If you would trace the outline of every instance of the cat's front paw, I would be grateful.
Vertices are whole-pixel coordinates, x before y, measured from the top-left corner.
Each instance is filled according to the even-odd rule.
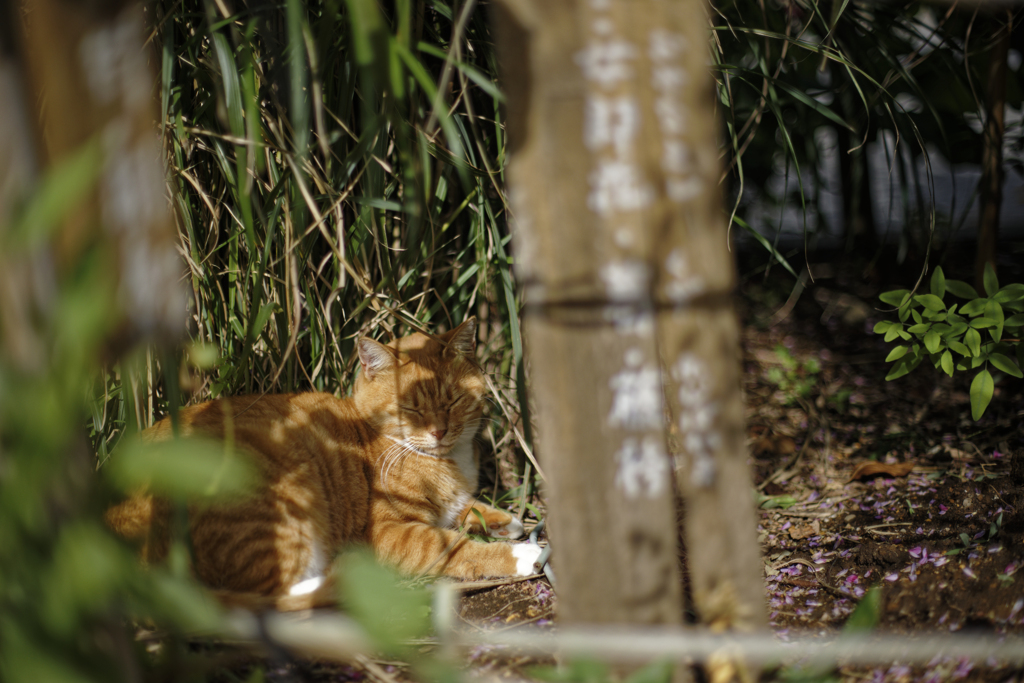
[[[491,537],[506,539],[517,539],[523,536],[525,532],[524,526],[514,515],[510,520],[504,524],[498,525],[494,525],[488,524],[487,532]]]
[[[538,573],[534,566],[542,552],[542,548],[538,545],[533,543],[512,544],[512,553],[516,561],[516,576],[529,576]]]

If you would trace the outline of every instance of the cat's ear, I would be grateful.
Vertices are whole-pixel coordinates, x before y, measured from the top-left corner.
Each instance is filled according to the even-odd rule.
[[[457,327],[445,335],[447,345],[444,353],[449,356],[462,355],[473,358],[475,353],[477,321],[475,317],[470,317]]]
[[[395,365],[397,359],[393,349],[369,338],[363,337],[358,340],[357,345],[359,358],[363,373],[368,380],[372,380],[378,373]]]

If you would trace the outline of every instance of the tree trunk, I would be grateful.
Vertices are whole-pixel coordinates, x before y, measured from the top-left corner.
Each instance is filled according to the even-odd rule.
[[[980,181],[980,209],[975,269],[975,283],[979,292],[983,291],[983,275],[987,263],[996,268],[996,246],[1002,199],[1003,170],[1002,155],[1004,128],[1007,63],[1013,15],[1010,9],[1001,16],[997,15],[991,19],[994,28],[993,45],[989,55],[989,63],[987,75],[986,110],[982,157],[982,177]]]
[[[680,623],[682,612],[673,494],[673,463],[689,514],[685,527],[696,606],[702,618],[725,627],[763,626],[766,622],[739,385],[738,327],[728,297],[735,281],[716,179],[720,172],[712,85],[707,68],[707,19],[700,0],[668,3],[655,0],[592,0],[576,3],[504,0],[497,6],[494,22],[508,103],[510,199],[516,223],[517,273],[524,289],[526,330],[539,425],[538,449],[546,470],[551,534],[559,579],[560,619],[569,622]],[[666,435],[666,416],[671,416],[673,436]]]

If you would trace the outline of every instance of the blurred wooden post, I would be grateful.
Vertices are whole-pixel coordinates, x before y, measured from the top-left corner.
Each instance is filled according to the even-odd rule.
[[[51,168],[94,146],[98,165],[95,188],[61,226],[45,251],[56,280],[74,271],[85,254],[101,259],[116,297],[116,317],[120,322],[115,347],[122,347],[143,335],[176,339],[183,332],[186,313],[184,291],[180,281],[185,268],[175,249],[177,234],[168,202],[159,134],[154,72],[149,60],[142,4],[123,0],[95,0],[87,3],[68,0],[4,0],[4,8],[21,20],[11,34],[19,53],[20,79],[26,94],[23,101],[39,110],[21,112],[33,128],[32,144],[41,169]],[[28,297],[27,282],[6,295]],[[32,189],[27,183],[21,193],[26,196]],[[9,172],[9,159],[0,159]]]
[[[16,208],[29,192],[37,176],[36,158],[32,145],[33,131],[23,85],[22,71],[18,53],[16,23],[18,14],[5,0],[0,0],[0,238],[14,217]],[[31,277],[32,259],[6,257],[0,248],[0,351],[26,372],[38,371],[44,364],[44,346],[31,324],[33,304],[42,299],[45,306],[46,294],[30,291],[30,284],[38,279]]]
[[[502,0],[493,18],[508,99],[509,184],[516,229],[516,267],[525,295],[527,340],[540,433],[538,448],[547,472],[551,531],[562,619],[569,622],[678,623],[682,616],[672,475],[673,454],[689,517],[685,526],[696,605],[703,619],[726,628],[766,625],[749,474],[746,470],[737,329],[729,298],[734,279],[717,184],[719,165],[712,82],[707,70],[708,22],[700,0],[587,0],[576,3]],[[677,433],[666,435],[668,413]]]

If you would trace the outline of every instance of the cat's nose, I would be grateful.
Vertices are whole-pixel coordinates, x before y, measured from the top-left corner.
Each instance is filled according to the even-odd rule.
[[[430,432],[435,439],[439,441],[446,435],[448,429],[435,429]]]

